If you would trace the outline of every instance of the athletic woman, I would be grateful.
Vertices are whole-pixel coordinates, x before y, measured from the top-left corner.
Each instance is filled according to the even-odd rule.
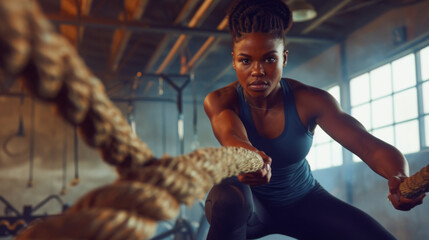
[[[407,161],[396,148],[374,137],[355,119],[342,111],[333,97],[325,91],[309,86],[289,78],[282,78],[283,70],[287,63],[288,52],[285,48],[286,34],[292,22],[290,9],[280,0],[237,0],[231,6],[228,13],[230,30],[233,42],[232,63],[238,80],[209,94],[205,99],[204,106],[216,137],[223,146],[238,146],[258,152],[265,162],[264,168],[254,173],[240,175],[236,178],[227,179],[212,188],[206,200],[206,215],[210,225],[208,240],[238,240],[258,238],[273,233],[286,235],[300,239],[395,239],[392,235],[369,215],[329,194],[313,177],[308,164],[305,158],[311,146],[315,127],[318,125],[335,140],[358,156],[375,172],[388,180],[389,198],[396,209],[407,210],[422,203],[423,195],[413,200],[402,198],[398,193],[398,184],[409,175]]]

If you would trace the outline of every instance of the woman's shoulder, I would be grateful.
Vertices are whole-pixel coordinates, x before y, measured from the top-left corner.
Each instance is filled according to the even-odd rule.
[[[324,109],[333,107],[337,108],[339,106],[335,99],[331,94],[326,91],[319,88],[308,85],[293,79],[286,79],[290,86],[292,90],[297,107],[301,107],[307,109],[312,111],[310,112],[319,112]]]
[[[206,98],[208,97],[212,98],[215,97],[231,97],[235,95],[236,97],[237,93],[238,81],[235,81],[221,88],[215,90],[208,94]]]
[[[289,78],[285,78],[285,81],[290,84],[289,85],[295,97],[301,97],[299,96],[308,97],[313,97],[317,98],[319,97],[323,97],[323,95],[327,94],[327,92],[321,89],[308,85],[296,80]]]
[[[233,109],[234,111],[238,109],[238,97],[237,88],[239,83],[236,81],[212,92],[207,95],[204,101],[204,107],[207,108],[214,109],[212,110],[219,109],[217,110],[226,109]]]

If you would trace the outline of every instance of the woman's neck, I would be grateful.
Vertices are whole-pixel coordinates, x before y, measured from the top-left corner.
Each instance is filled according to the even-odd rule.
[[[282,104],[282,93],[280,83],[278,85],[268,96],[259,98],[255,98],[248,96],[245,92],[244,95],[245,100],[252,109],[263,111],[269,111],[275,109],[281,102]]]

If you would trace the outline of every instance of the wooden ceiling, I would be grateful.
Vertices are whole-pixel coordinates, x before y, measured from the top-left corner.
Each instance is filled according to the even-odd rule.
[[[233,0],[38,0],[44,12],[57,27],[59,32],[69,39],[76,47],[88,66],[105,83],[107,91],[112,98],[124,99],[137,98],[160,98],[177,96],[177,91],[156,75],[162,74],[167,75],[178,86],[184,84],[187,78],[179,76],[193,74],[195,84],[184,89],[185,98],[192,95],[192,89],[196,89],[197,95],[202,98],[209,92],[222,85],[235,80],[231,65],[231,41],[227,30],[226,11]],[[388,10],[410,4],[416,4],[419,0],[332,0],[326,1],[306,0],[314,6],[318,14],[315,19],[305,22],[294,23],[288,35],[288,48],[292,53],[287,68],[292,69],[307,61],[328,48],[344,40],[346,36]],[[164,89],[161,95],[159,89]]]

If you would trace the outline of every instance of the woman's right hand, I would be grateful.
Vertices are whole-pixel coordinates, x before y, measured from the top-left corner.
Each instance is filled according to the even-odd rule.
[[[423,203],[423,200],[426,195],[425,193],[419,196],[414,199],[409,199],[402,196],[401,195],[399,188],[399,186],[403,180],[407,178],[406,176],[395,176],[388,179],[389,193],[388,198],[394,207],[398,210],[404,211],[408,211],[412,209],[414,207]]]
[[[251,186],[256,186],[265,184],[269,183],[269,182],[271,178],[271,167],[272,159],[268,156],[262,151],[258,151],[257,153],[261,156],[264,162],[264,164],[263,168],[255,172],[249,173],[243,173],[238,175],[238,177],[239,181],[247,184]]]

